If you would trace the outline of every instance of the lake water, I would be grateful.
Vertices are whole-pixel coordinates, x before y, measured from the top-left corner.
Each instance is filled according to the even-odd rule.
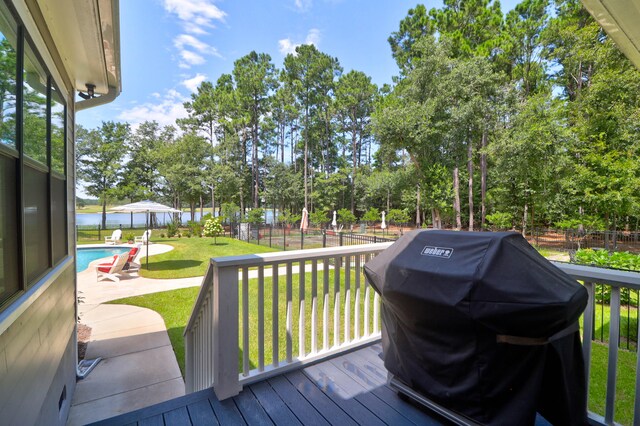
[[[115,228],[120,226],[128,228],[131,224],[131,213],[107,213],[107,228]],[[97,226],[101,223],[102,217],[102,213],[76,213],[76,224],[82,226]],[[133,213],[133,223],[134,227],[143,227],[146,223],[146,213]],[[172,214],[157,213],[158,223],[162,226],[172,221]],[[186,225],[187,222],[191,220],[191,213],[185,212],[181,214],[181,222]],[[273,210],[266,210],[266,223],[272,223],[273,219]],[[200,211],[196,209],[195,216],[195,220],[200,221]],[[210,208],[209,211],[205,210],[205,215],[210,212]]]

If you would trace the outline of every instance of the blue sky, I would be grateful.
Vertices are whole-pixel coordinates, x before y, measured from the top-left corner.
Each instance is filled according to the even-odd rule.
[[[390,34],[398,29],[399,22],[417,2],[400,0],[220,0],[122,0],[120,4],[122,94],[112,103],[77,113],[77,123],[87,128],[98,128],[101,122],[112,120],[137,124],[146,120],[156,120],[162,125],[174,124],[176,119],[186,115],[182,105],[203,80],[215,82],[222,73],[231,73],[234,61],[253,50],[270,54],[276,67],[281,68],[285,56],[299,44],[312,43],[321,51],[338,58],[345,73],[353,69],[365,72],[378,85],[389,83],[397,71],[387,40]],[[503,12],[512,9],[518,1],[501,1]],[[426,8],[441,7],[441,1],[426,1]]]

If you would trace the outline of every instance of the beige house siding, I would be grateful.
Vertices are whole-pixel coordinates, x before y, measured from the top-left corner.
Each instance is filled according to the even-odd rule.
[[[2,362],[2,372],[0,382],[0,418],[8,424],[36,424],[37,419],[42,424],[65,424],[70,402],[75,386],[76,351],[74,334],[76,321],[75,292],[75,271],[74,264],[69,257],[59,274],[48,287],[0,337],[0,358]],[[66,385],[66,397],[58,410],[58,404]]]
[[[74,91],[65,70],[59,67],[62,63],[40,16],[30,16],[36,2],[16,0],[14,6],[58,87],[63,90],[67,106],[67,170],[68,256],[10,305],[0,316],[0,424],[17,425],[65,425],[76,382],[77,351],[76,346],[76,320],[77,316],[75,258],[75,163],[74,131],[75,121],[73,103]]]

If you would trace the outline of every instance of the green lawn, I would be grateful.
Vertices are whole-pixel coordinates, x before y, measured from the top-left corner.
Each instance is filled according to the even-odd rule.
[[[266,246],[259,246],[226,237],[218,237],[215,244],[213,238],[184,237],[180,238],[162,238],[156,237],[152,234],[151,242],[170,245],[175,248],[169,252],[149,257],[149,270],[146,269],[146,259],[140,258],[142,266],[140,272],[141,276],[160,279],[181,278],[201,276],[205,274],[210,258],[215,257],[229,256],[253,253],[263,253],[277,251]],[[144,248],[142,254],[144,255]]]

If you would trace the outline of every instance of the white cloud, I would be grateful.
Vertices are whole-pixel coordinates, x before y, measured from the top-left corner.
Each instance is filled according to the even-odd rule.
[[[196,33],[202,33],[207,28],[215,28],[214,21],[224,22],[225,18],[227,14],[216,6],[211,0],[164,0],[164,7],[168,12],[176,14],[187,30]]]
[[[176,119],[180,118],[184,118],[188,115],[182,103],[189,100],[175,90],[170,88],[157,102],[149,102],[139,105],[133,106],[132,108],[122,111],[117,118],[131,124],[132,128],[135,130],[139,124],[145,121],[157,121],[161,126],[176,125]],[[156,97],[154,92],[151,97]]]
[[[284,56],[288,54],[295,54],[295,48],[300,45],[303,44],[318,46],[320,42],[321,36],[320,30],[312,27],[309,31],[305,39],[304,43],[294,43],[290,38],[282,39],[278,41],[279,49],[280,53]]]
[[[305,40],[305,44],[313,45],[316,46],[319,44],[320,40],[320,30],[314,28],[310,30],[309,31]]]
[[[192,65],[202,65],[205,61],[204,57],[196,53],[187,50],[183,50],[179,53],[183,61],[180,66],[183,68],[187,68]]]
[[[215,28],[214,21],[224,22],[226,13],[220,9],[210,0],[164,0],[164,7],[167,12],[175,14],[182,25],[186,34],[181,34],[174,38],[174,46],[178,51],[181,60],[178,67],[187,69],[194,65],[200,65],[204,63],[206,56],[221,56],[216,48],[195,37],[194,34],[200,36],[204,36],[208,34],[207,29]]]
[[[206,76],[203,74],[198,73],[197,75],[192,78],[188,79],[182,81],[181,84],[194,93],[197,92],[197,89],[200,84],[205,80],[206,80]]]
[[[296,9],[299,11],[304,12],[310,9],[312,5],[312,0],[294,0],[294,4]]]

